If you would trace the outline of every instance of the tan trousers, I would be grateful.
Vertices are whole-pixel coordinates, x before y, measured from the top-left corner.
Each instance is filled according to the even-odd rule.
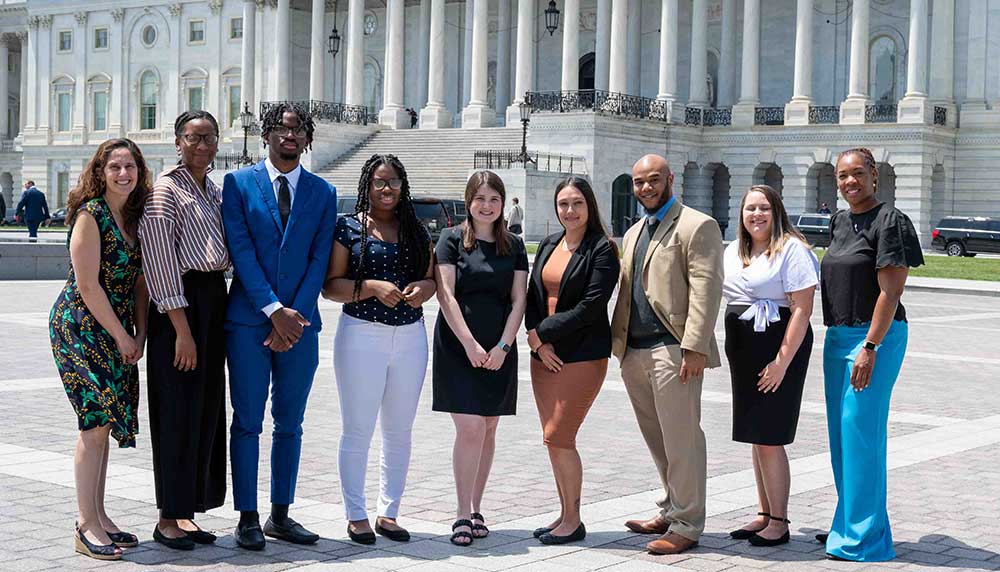
[[[665,495],[657,504],[661,509],[661,515],[669,524],[669,530],[692,540],[697,540],[703,532],[706,515],[706,481],[707,477],[706,440],[700,424],[703,377],[692,379],[685,384],[680,382],[681,349],[678,344],[647,349],[628,348],[621,365],[622,377],[640,428],[663,484]]]

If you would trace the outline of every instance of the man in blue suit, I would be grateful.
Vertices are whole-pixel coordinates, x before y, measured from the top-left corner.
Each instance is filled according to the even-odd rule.
[[[270,153],[264,161],[225,176],[223,190],[223,221],[234,272],[227,312],[227,349],[231,400],[234,411],[231,432],[232,475],[235,507],[241,514],[234,536],[239,546],[256,551],[265,548],[265,535],[299,544],[313,544],[320,538],[288,517],[288,506],[293,502],[301,447],[302,425],[307,399],[318,363],[318,336],[322,323],[316,304],[326,273],[336,219],[336,191],[327,182],[301,168],[300,157],[312,142],[314,127],[309,111],[292,103],[270,109],[262,118],[262,138]],[[262,530],[257,510],[259,441],[269,389],[273,422],[271,457],[271,514]]]
[[[34,181],[29,180],[25,184],[25,190],[17,206],[16,213],[16,218],[23,219],[28,228],[29,238],[33,239],[37,238],[37,233],[39,225],[50,217],[47,202],[45,196],[35,185]]]

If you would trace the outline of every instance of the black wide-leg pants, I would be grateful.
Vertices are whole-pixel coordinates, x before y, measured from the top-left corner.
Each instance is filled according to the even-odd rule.
[[[197,364],[194,370],[182,372],[173,366],[176,334],[168,316],[151,305],[148,322],[147,376],[150,428],[156,498],[163,519],[191,519],[194,514],[222,506],[225,500],[227,473],[226,451],[225,376],[225,322],[227,295],[224,273],[188,271],[183,276],[184,293],[189,305],[185,310],[197,351]]]

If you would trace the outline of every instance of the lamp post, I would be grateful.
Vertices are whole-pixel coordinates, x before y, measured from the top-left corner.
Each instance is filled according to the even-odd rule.
[[[249,155],[247,146],[249,133],[254,127],[254,114],[250,111],[248,102],[244,102],[244,108],[240,115],[241,126],[243,130],[244,134],[243,150],[240,159],[240,163],[243,165],[250,165],[252,162]]]
[[[547,9],[544,12],[546,27],[546,29],[549,33],[551,37],[558,27],[560,16],[560,12],[556,5],[555,0],[549,0]],[[577,23],[570,23],[570,25],[577,25]]]
[[[530,121],[531,110],[531,104],[528,98],[526,96],[525,99],[520,102],[518,106],[520,117],[522,124],[522,144],[520,154],[517,160],[526,166],[529,163],[534,163],[535,161],[528,155],[526,147],[526,140],[527,128]]]

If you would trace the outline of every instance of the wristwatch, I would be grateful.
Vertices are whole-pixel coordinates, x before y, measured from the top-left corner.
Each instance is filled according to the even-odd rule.
[[[506,353],[509,353],[511,349],[511,346],[502,341],[499,341],[496,347],[500,349]]]
[[[876,351],[879,347],[879,345],[878,345],[873,342],[866,340],[863,346],[864,350]]]

